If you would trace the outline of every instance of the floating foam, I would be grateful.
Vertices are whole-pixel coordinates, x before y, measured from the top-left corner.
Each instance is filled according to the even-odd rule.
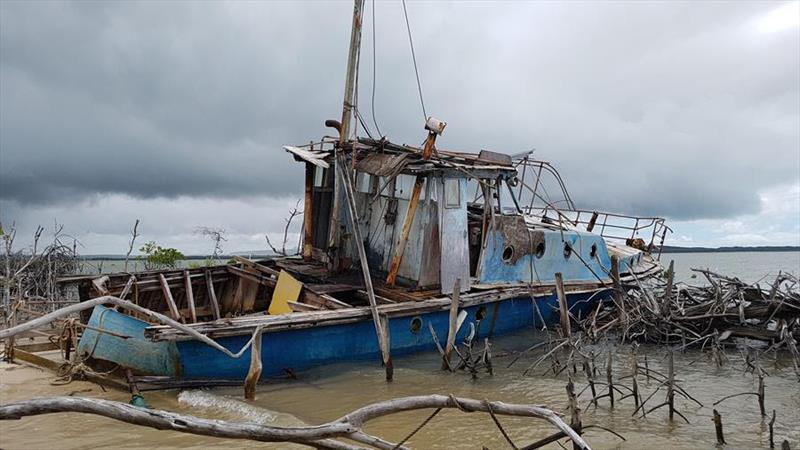
[[[277,426],[304,426],[305,423],[293,415],[274,411],[247,403],[243,401],[204,390],[184,390],[177,397],[178,402],[189,406],[193,408],[208,409],[228,415],[232,415],[252,423],[267,424]]]

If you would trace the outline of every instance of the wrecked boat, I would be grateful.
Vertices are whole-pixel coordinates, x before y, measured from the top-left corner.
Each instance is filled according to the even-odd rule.
[[[662,219],[627,216],[575,209],[565,187],[561,193],[564,206],[557,208],[539,191],[547,174],[563,187],[558,171],[546,162],[488,152],[469,154],[440,150],[426,160],[422,149],[359,137],[344,148],[331,138],[305,147],[286,147],[289,152],[306,166],[306,204],[301,255],[254,261],[237,256],[235,265],[73,278],[67,281],[79,284],[82,300],[104,295],[123,297],[140,306],[169,315],[235,352],[247,345],[257,327],[262,331],[261,357],[264,377],[341,361],[380,358],[381,350],[374,324],[373,310],[384,324],[392,356],[435,349],[434,334],[448,336],[449,311],[456,296],[462,322],[474,323],[479,338],[560,322],[557,277],[561,279],[569,313],[583,318],[609,297],[617,269],[622,284],[662,273],[658,259],[667,228]],[[130,314],[98,305],[91,313],[77,350],[80,357],[113,362],[141,373],[191,379],[241,379],[248,373],[250,357],[232,358],[170,326],[150,323]],[[353,171],[355,222],[345,206],[346,189],[337,189],[334,165]],[[362,275],[353,223],[358,224],[375,303],[374,309]],[[457,336],[461,340],[470,330],[462,325]],[[415,196],[414,184],[423,179],[421,191]]]
[[[99,305],[92,309],[76,350],[81,359],[99,364],[117,364],[141,374],[188,380],[242,380],[252,367],[252,348],[260,349],[261,376],[273,376],[340,361],[382,359],[390,379],[391,356],[436,349],[438,336],[482,338],[585,317],[610,298],[614,285],[661,274],[660,252],[669,227],[658,217],[636,217],[576,208],[557,169],[527,153],[515,156],[484,150],[472,153],[450,151],[437,147],[436,139],[444,133],[445,123],[430,116],[425,125],[426,137],[422,147],[398,144],[387,139],[356,136],[352,128],[356,63],[363,1],[356,1],[342,119],[325,122],[339,134],[304,145],[283,147],[305,170],[303,238],[299,254],[256,261],[237,257],[235,263],[211,267],[70,278],[67,282],[78,284],[82,300],[110,294],[172,318],[235,353],[244,350],[240,357],[231,357],[177,327],[153,322],[136,313]]]

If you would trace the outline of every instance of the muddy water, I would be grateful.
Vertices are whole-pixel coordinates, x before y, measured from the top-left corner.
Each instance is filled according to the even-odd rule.
[[[300,380],[274,380],[260,386],[256,402],[243,402],[239,388],[158,392],[144,394],[153,407],[210,418],[278,425],[316,424],[331,420],[363,405],[393,397],[436,393],[520,403],[542,404],[562,412],[566,410],[565,376],[544,375],[542,366],[531,376],[522,376],[523,370],[535,360],[527,356],[508,368],[514,352],[525,348],[538,337],[530,331],[494,340],[495,375],[472,380],[466,373],[442,373],[437,355],[428,354],[396,359],[394,383],[383,382],[383,370],[375,363],[342,364],[300,374]],[[743,372],[741,357],[733,353],[725,366],[718,368],[703,353],[689,352],[675,356],[675,369],[682,386],[705,406],[701,407],[678,398],[676,404],[692,423],[669,422],[664,409],[650,413],[646,419],[630,417],[634,409],[631,399],[618,400],[613,410],[604,398],[597,408],[587,407],[589,397],[584,393],[580,403],[584,410],[584,424],[597,424],[614,430],[628,438],[625,442],[607,433],[590,430],[585,437],[596,448],[712,448],[715,444],[711,404],[726,395],[757,390],[757,379]],[[4,449],[137,448],[160,447],[183,448],[265,448],[265,444],[209,438],[137,427],[90,415],[63,414],[29,418],[12,422],[0,422],[0,447]],[[409,442],[416,448],[509,448],[488,415],[443,411]],[[778,444],[787,438],[794,449],[800,447],[800,384],[785,360],[763,359],[763,364],[770,375],[766,380],[766,408],[777,410],[775,433]],[[127,401],[129,397],[122,392],[103,392],[95,385],[77,382],[64,386],[51,386],[52,375],[28,367],[0,365],[0,400],[3,404],[17,399],[70,394]],[[722,413],[729,448],[769,448],[768,425],[760,416],[755,396],[740,396],[715,406]],[[430,411],[403,413],[369,423],[367,431],[397,442],[429,415]],[[525,445],[553,431],[542,421],[502,417],[503,424],[516,444]],[[656,347],[640,349],[640,357],[647,355],[650,369],[666,373],[664,351]],[[613,366],[618,377],[629,373],[630,361],[627,348],[620,348]],[[640,381],[645,396],[654,390],[657,383]],[[587,384],[580,373],[575,377],[578,391]],[[661,391],[651,401],[653,406],[664,400]],[[286,444],[271,444],[266,448],[287,448]]]

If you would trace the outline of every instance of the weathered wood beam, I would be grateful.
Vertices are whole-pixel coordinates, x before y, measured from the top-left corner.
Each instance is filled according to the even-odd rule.
[[[221,317],[219,303],[216,294],[213,282],[210,271],[206,270],[205,275],[206,285],[208,293],[208,298],[214,319],[217,320]]]
[[[365,286],[368,297],[373,320],[382,356],[382,360],[385,368],[387,381],[393,380],[393,366],[390,354],[388,329],[384,326],[377,309],[377,304],[374,291],[368,261],[364,247],[364,242],[362,238],[358,217],[359,217],[355,200],[353,184],[350,174],[346,168],[344,158],[339,155],[337,167],[344,190],[350,216],[351,230],[358,253]]]
[[[313,258],[313,216],[312,212],[313,202],[313,188],[315,173],[315,166],[307,161],[305,171],[304,213],[303,232],[303,244],[302,255],[304,260],[309,261]]]
[[[415,182],[412,193],[407,212],[405,216],[399,239],[397,244],[389,267],[389,272],[386,281],[386,285],[393,286],[396,282],[396,280],[402,260],[416,212],[423,185],[427,177],[424,173],[416,176]],[[427,160],[431,157],[436,139],[437,133],[430,131],[426,140],[422,155],[422,160]]]
[[[195,305],[193,290],[190,279],[188,271],[184,271],[185,287],[185,292],[189,314],[192,323],[197,323],[197,315]]]
[[[571,327],[569,315],[569,310],[563,282],[562,274],[559,272],[555,272],[555,281],[556,293],[558,298],[560,318],[561,329],[564,337],[569,338],[571,335]]]
[[[159,274],[160,283],[163,295],[173,319],[177,321],[181,321],[181,317],[176,304],[173,297],[169,286],[163,274]]]
[[[451,295],[451,303],[449,313],[449,319],[448,334],[445,348],[443,358],[442,370],[449,369],[451,368],[450,361],[452,351],[455,345],[457,331],[457,324],[458,310],[460,291],[460,279],[456,278],[454,285],[454,289]]]

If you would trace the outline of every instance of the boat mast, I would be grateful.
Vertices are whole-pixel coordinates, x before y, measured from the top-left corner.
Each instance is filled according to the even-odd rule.
[[[360,47],[362,20],[364,0],[355,0],[354,4],[352,25],[343,102],[342,119],[338,130],[340,135],[339,144],[339,151],[343,150],[348,142],[354,104],[356,73]],[[340,231],[341,225],[340,220],[342,205],[342,197],[341,185],[344,180],[340,179],[338,170],[335,171],[334,195],[330,221],[330,226],[328,240],[328,249],[336,249],[329,255],[328,268],[330,273],[337,273],[340,269],[341,235]],[[339,158],[335,158],[334,165],[340,164]]]
[[[364,0],[355,0],[354,5],[353,18],[345,84],[340,136],[340,144],[345,144],[349,137],[354,102],[356,73],[361,39],[362,19]]]

